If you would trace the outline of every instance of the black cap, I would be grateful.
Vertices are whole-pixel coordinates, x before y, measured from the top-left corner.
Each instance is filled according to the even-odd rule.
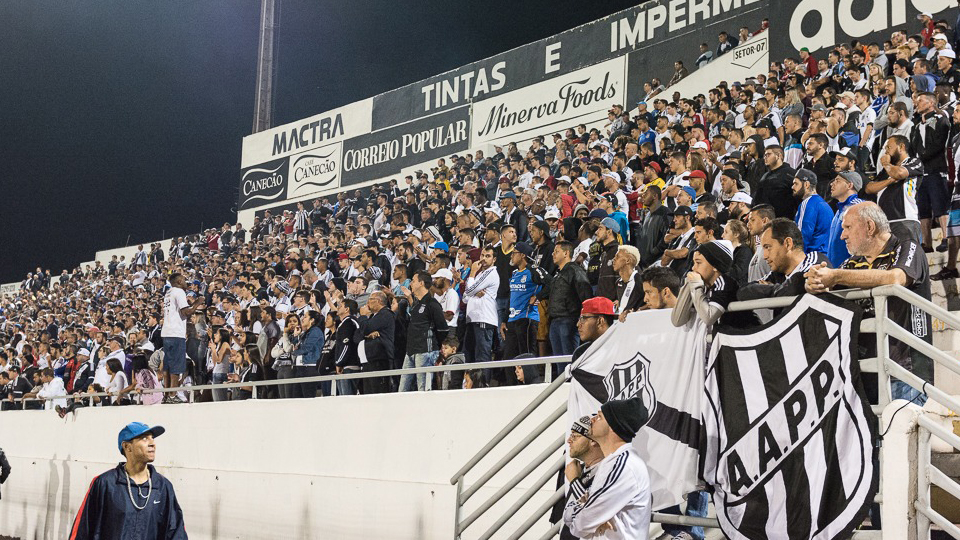
[[[649,418],[648,410],[639,397],[635,397],[624,400],[611,400],[601,406],[601,410],[608,425],[624,442],[631,442],[638,432],[647,422]]]
[[[682,215],[693,216],[694,214],[693,210],[687,206],[679,206],[674,210],[673,215]]]

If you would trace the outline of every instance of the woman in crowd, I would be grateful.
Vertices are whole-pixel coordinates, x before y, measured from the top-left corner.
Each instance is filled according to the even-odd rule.
[[[160,403],[163,398],[163,394],[159,392],[153,392],[143,393],[144,390],[162,388],[156,373],[150,366],[147,357],[143,355],[135,355],[132,359],[132,367],[133,381],[119,392],[121,397],[134,392],[138,393],[140,403],[146,405],[154,405]]]
[[[226,382],[230,371],[230,363],[233,352],[230,345],[231,337],[230,332],[225,328],[220,327],[213,331],[212,338],[213,345],[210,350],[211,359],[213,364],[212,377],[212,384],[221,384]],[[217,388],[212,391],[213,401],[227,401],[229,390]]]
[[[110,358],[107,362],[106,366],[107,372],[110,377],[109,383],[104,390],[110,394],[116,396],[111,403],[114,405],[123,405],[131,403],[128,398],[123,397],[123,391],[129,386],[127,377],[123,369],[123,366],[119,360],[115,358]]]
[[[282,335],[272,351],[272,356],[275,360],[273,365],[277,372],[277,379],[289,379],[294,377],[293,368],[293,361],[291,353],[294,349],[293,342],[293,338],[299,331],[300,322],[296,315],[291,314],[286,317]],[[287,384],[279,385],[279,394],[282,399],[293,397],[293,385]]]
[[[734,276],[738,283],[742,285],[748,282],[748,274],[749,264],[753,256],[753,249],[749,231],[745,224],[739,220],[732,219],[727,222],[722,235],[722,238],[729,241],[734,248],[733,255],[733,264],[731,267],[731,274]]]
[[[315,376],[317,372],[317,363],[319,362],[324,341],[324,332],[321,327],[323,320],[319,312],[310,309],[301,317],[299,333],[295,335],[295,343],[296,349],[290,353],[294,361],[294,375],[298,378]],[[316,397],[317,382],[305,382],[297,385],[293,390],[293,397]]]
[[[245,383],[263,380],[263,371],[261,362],[259,349],[255,346],[248,346],[243,349],[241,354],[234,354],[234,373],[230,374],[228,380],[231,382]],[[242,386],[234,391],[232,400],[245,400],[249,399],[253,396],[254,386]]]
[[[336,373],[335,366],[335,358],[334,354],[336,343],[334,338],[336,331],[339,326],[341,321],[339,315],[333,310],[329,311],[324,319],[324,342],[318,367],[318,375],[332,375]],[[332,381],[324,381],[319,384],[323,396],[331,396]]]

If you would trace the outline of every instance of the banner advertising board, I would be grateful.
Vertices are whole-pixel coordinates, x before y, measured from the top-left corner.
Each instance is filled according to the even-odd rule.
[[[245,168],[281,157],[288,156],[371,132],[371,99],[365,99],[324,113],[247,136],[243,139],[241,167]]]
[[[466,150],[468,146],[470,117],[468,106],[453,110],[352,139],[344,143],[343,156],[343,178],[340,186],[345,187],[395,174],[404,168]]]
[[[699,53],[696,44],[702,41],[715,48],[717,31],[725,30],[733,35],[740,26],[756,29],[765,15],[770,0],[653,0],[558,34],[456,69],[343,107],[245,137],[241,161],[242,173],[238,208],[245,209],[277,204],[285,200],[316,194],[330,194],[349,187],[399,174],[401,170],[478,145],[574,119],[603,120],[603,112],[616,102],[632,108],[644,81],[656,76],[667,82],[674,70],[674,61],[682,60],[692,68]],[[261,175],[260,169],[273,169],[283,158],[288,158],[278,177],[258,183],[256,190],[247,173]],[[627,53],[632,53],[629,77],[624,74]]]
[[[708,0],[700,2],[680,2],[676,0],[650,1],[556,35],[374,97],[373,110],[373,130],[392,125],[435,112],[494,97],[635,51],[653,48],[670,54],[652,54],[646,77],[670,77],[675,59],[682,59],[691,65],[699,54],[696,44],[703,40],[716,47],[716,33],[723,29],[735,34],[737,26],[747,26],[754,30],[759,27],[761,15],[745,18],[746,14],[763,11],[764,16],[769,0]]]
[[[825,56],[825,52],[816,52],[856,39],[865,44],[876,42],[882,47],[883,42],[890,39],[892,32],[896,29],[906,29],[908,35],[919,34],[921,25],[916,16],[923,12],[930,12],[935,19],[944,17],[953,25],[956,17],[956,10],[949,10],[949,15],[943,11],[957,6],[956,0],[874,0],[870,2],[852,2],[848,0],[802,0],[777,5],[777,9],[770,10],[770,26],[781,30],[772,33],[771,55],[775,58],[795,57],[799,48],[806,47],[818,58]]]
[[[323,191],[328,192],[340,187],[342,171],[341,163],[342,149],[342,143],[335,144],[297,154],[289,158],[288,190],[287,194],[288,198],[300,197]]]
[[[243,170],[241,175],[239,209],[252,208],[270,203],[285,200],[287,192],[287,158],[266,162]]]
[[[472,145],[509,138],[517,134],[551,125],[559,121],[572,121],[584,115],[603,113],[616,101],[624,101],[624,58],[621,57],[548,80],[497,97],[475,102],[473,108]]]

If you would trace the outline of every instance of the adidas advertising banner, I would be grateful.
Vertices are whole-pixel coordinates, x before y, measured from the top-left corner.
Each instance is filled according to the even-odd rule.
[[[653,310],[630,314],[623,323],[617,323],[594,343],[570,368],[571,385],[568,410],[570,419],[595,415],[602,404],[610,400],[640,396],[649,412],[649,421],[640,431],[632,443],[646,463],[649,471],[654,510],[681,503],[684,495],[695,490],[697,483],[698,451],[701,430],[700,413],[703,394],[704,361],[706,357],[705,326],[694,321],[682,328],[673,327],[670,318],[670,310]]]
[[[713,340],[707,372],[703,420],[707,438],[704,459],[704,479],[715,488],[713,498],[722,531],[733,540],[785,538],[829,540],[845,538],[860,524],[875,493],[873,451],[876,420],[864,394],[855,350],[861,313],[852,305],[829,295],[804,295],[778,318],[760,328],[740,333],[718,333]]]
[[[883,49],[883,41],[891,39],[891,33],[896,29],[907,30],[907,36],[920,33],[921,25],[917,18],[920,13],[928,11],[935,19],[944,18],[952,25],[956,22],[957,13],[955,0],[874,0],[855,2],[848,0],[802,0],[773,5],[769,15],[772,31],[773,44],[771,53],[773,58],[796,57],[800,48],[805,47],[818,59],[826,56],[826,49],[857,39],[866,44],[876,41]]]

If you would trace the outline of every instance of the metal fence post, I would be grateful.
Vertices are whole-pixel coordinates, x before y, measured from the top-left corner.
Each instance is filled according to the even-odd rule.
[[[930,478],[929,471],[930,467],[931,437],[931,432],[921,426],[917,426],[917,463],[916,467],[917,479],[917,504],[932,507],[932,501],[930,495]],[[921,540],[929,539],[930,520],[923,512],[917,511],[915,515],[917,530],[917,538]]]

